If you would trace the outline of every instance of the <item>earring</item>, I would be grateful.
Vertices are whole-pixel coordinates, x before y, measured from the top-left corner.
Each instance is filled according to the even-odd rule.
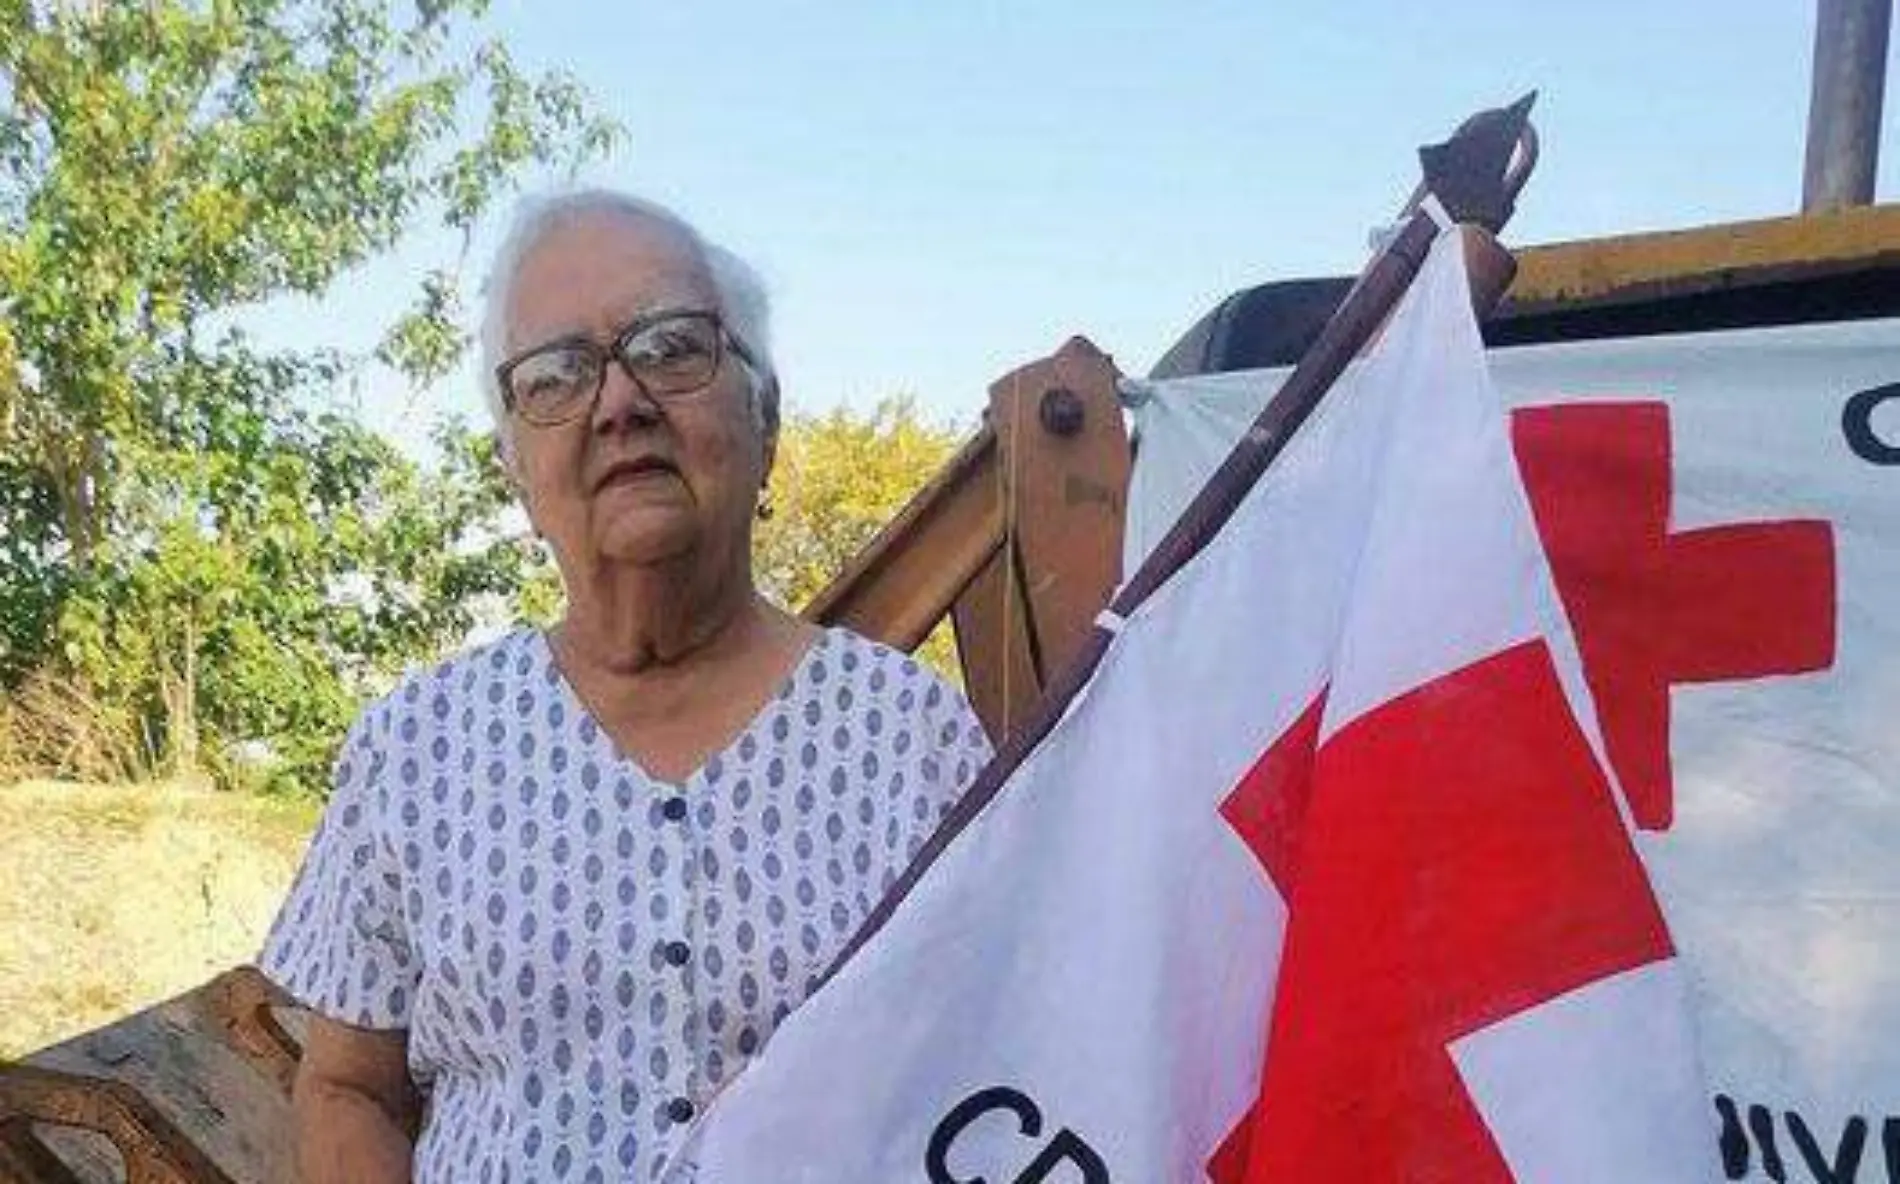
[[[775,511],[774,503],[770,491],[762,492],[754,513],[759,521],[768,521],[773,518]]]

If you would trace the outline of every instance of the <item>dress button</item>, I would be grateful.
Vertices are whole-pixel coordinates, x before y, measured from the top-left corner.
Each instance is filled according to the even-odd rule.
[[[684,966],[690,960],[690,947],[683,941],[671,941],[665,946],[663,951],[666,961],[675,966]]]
[[[663,816],[668,820],[676,822],[685,819],[688,809],[685,799],[681,797],[672,797],[665,800],[662,805]]]
[[[675,1124],[683,1124],[691,1120],[695,1112],[695,1107],[691,1101],[683,1097],[675,1097],[666,1104],[666,1117]]]

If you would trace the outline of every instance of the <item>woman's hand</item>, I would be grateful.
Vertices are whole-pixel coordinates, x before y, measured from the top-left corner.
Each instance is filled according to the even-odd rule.
[[[413,1137],[418,1125],[421,1099],[407,1072],[405,1033],[364,1030],[312,1015],[292,1097],[296,1166],[302,1184],[407,1184],[412,1178]]]

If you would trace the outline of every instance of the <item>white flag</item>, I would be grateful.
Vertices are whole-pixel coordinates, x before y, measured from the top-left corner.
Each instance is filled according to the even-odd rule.
[[[1900,727],[1900,496],[1900,317],[1497,347],[1487,357],[1512,425],[1513,447],[1601,722],[1606,751],[1637,827],[1637,840],[1689,980],[1704,1096],[1727,1180],[1793,1184],[1900,1180],[1900,1042],[1872,1035],[1900,1030]],[[1178,512],[1285,379],[1284,369],[1202,375],[1159,383],[1135,414],[1142,444],[1130,489],[1130,555],[1138,561],[1159,537],[1154,520]]]
[[[921,880],[884,929],[793,1017],[706,1117],[677,1177],[707,1184],[1150,1182],[1681,1182],[1714,1178],[1669,939],[1620,817],[1581,685],[1565,685],[1552,654],[1570,648],[1472,322],[1459,241],[1444,235],[1371,360],[1329,398],[1209,547],[1134,613],[1064,720]]]

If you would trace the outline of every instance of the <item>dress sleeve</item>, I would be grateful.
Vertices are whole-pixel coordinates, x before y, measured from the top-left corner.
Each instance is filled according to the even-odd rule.
[[[386,1030],[408,1028],[420,970],[402,915],[402,874],[382,823],[388,801],[377,793],[386,762],[368,714],[351,731],[336,766],[333,791],[297,875],[271,929],[260,958],[260,969],[301,1003],[331,1019],[362,1028]]]
[[[947,811],[971,784],[994,754],[982,723],[963,695],[942,681],[933,677],[923,697],[924,715],[931,733],[930,746],[922,762],[923,792],[933,800],[939,815]]]

